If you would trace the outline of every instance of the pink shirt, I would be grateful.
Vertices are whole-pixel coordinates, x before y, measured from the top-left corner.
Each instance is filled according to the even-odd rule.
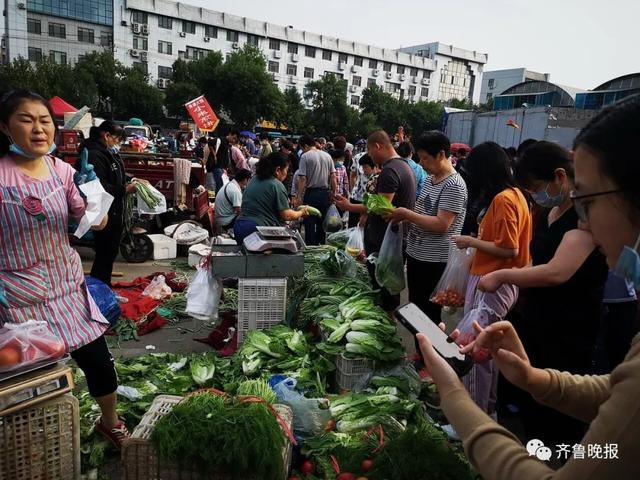
[[[81,218],[84,214],[86,205],[73,180],[75,169],[70,165],[61,160],[51,156],[47,157],[54,171],[62,181],[63,186],[69,207],[70,215],[75,219]],[[0,158],[0,183],[8,187],[21,187],[30,183],[45,181],[51,177],[43,179],[37,179],[29,176],[19,168],[17,166],[9,154],[7,156]]]
[[[233,160],[235,166],[237,170],[243,170],[241,169],[249,170],[250,168],[246,159],[242,152],[239,148],[235,146],[231,146],[231,156]]]

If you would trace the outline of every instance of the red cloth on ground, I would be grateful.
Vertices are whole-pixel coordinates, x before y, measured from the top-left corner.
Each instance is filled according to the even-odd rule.
[[[193,340],[212,346],[218,353],[221,357],[227,357],[233,355],[237,349],[237,330],[233,335],[233,336],[229,342],[223,342],[228,336],[229,328],[237,326],[237,319],[234,313],[226,312],[222,314],[222,321],[207,337]]]

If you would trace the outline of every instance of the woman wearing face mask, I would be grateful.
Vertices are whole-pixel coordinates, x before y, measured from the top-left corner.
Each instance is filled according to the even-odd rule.
[[[123,162],[118,154],[121,142],[125,137],[124,129],[108,119],[96,127],[91,127],[90,136],[79,146],[80,153],[85,147],[88,151],[88,163],[92,165],[97,176],[105,190],[115,198],[108,212],[109,220],[107,227],[103,231],[94,233],[95,256],[90,275],[110,286],[114,262],[118,254],[123,228],[124,204],[126,195],[136,191],[135,179],[128,183]]]
[[[589,424],[588,431],[576,446],[563,444],[565,454],[556,445],[546,445],[554,450],[542,449],[538,444],[530,443],[528,452],[515,436],[489,418],[474,405],[452,368],[440,357],[426,337],[420,335],[421,350],[442,398],[442,409],[464,442],[465,451],[479,476],[496,480],[567,480],[640,479],[640,403],[640,335],[636,335],[625,359],[610,375],[586,376],[550,369],[541,369],[532,363],[517,334],[509,322],[499,322],[484,329],[477,327],[477,340],[461,350],[470,354],[488,348],[501,372],[510,382],[529,393],[539,402]],[[582,227],[591,233],[595,243],[604,254],[608,265],[616,273],[633,282],[636,289],[640,289],[640,191],[637,185],[640,169],[635,147],[640,136],[640,96],[636,95],[604,109],[583,129],[574,142],[575,189],[570,195]],[[555,471],[535,457],[547,458],[549,453],[570,459],[560,468]],[[548,332],[550,339],[555,333],[555,329]],[[591,446],[601,446],[597,451]]]
[[[494,293],[502,284],[512,284],[520,287],[520,305],[523,316],[519,333],[531,362],[539,368],[553,368],[578,374],[592,373],[592,362],[596,338],[602,316],[601,305],[608,271],[604,256],[597,248],[590,233],[578,229],[578,216],[569,195],[574,188],[574,167],[570,152],[557,144],[541,141],[525,151],[516,166],[516,180],[521,187],[528,191],[535,202],[545,209],[538,219],[530,246],[533,267],[499,270],[482,277],[478,288]],[[546,445],[575,444],[582,436],[587,425],[573,418],[541,405],[526,396],[521,407],[525,431],[528,438],[542,440]]]
[[[118,447],[128,436],[127,429],[116,413],[116,400],[117,379],[113,360],[103,335],[109,325],[88,293],[79,256],[69,245],[67,231],[68,217],[81,218],[85,210],[85,202],[73,182],[74,168],[50,155],[55,149],[55,126],[49,103],[39,95],[24,91],[12,91],[0,98],[0,292],[4,291],[4,301],[0,301],[0,326],[6,322],[21,323],[31,320],[44,321],[54,335],[64,342],[67,350],[85,374],[89,391],[99,405],[102,415],[96,424],[96,430],[105,435]]]

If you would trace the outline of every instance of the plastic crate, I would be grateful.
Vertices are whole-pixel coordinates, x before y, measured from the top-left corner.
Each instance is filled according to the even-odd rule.
[[[178,468],[178,466],[160,464],[150,440],[151,435],[157,421],[171,411],[174,405],[180,402],[183,397],[162,395],[155,398],[151,406],[133,432],[131,437],[122,449],[123,480],[204,480],[202,476],[197,472]],[[289,407],[282,405],[273,405],[274,409],[291,429],[293,417],[293,413]],[[287,439],[283,456],[283,460],[285,467],[285,478],[288,478],[288,472],[292,456],[292,446]],[[205,480],[227,480],[231,477],[221,474],[209,473]],[[213,452],[215,447],[211,446]]]
[[[375,371],[375,361],[365,358],[349,358],[342,353],[336,357],[336,383],[341,390],[351,390],[365,377]]]
[[[240,278],[238,284],[238,344],[240,344],[249,330],[266,330],[284,321],[286,313],[287,293],[287,278],[262,278],[256,279]]]
[[[76,480],[80,478],[80,447],[79,404],[77,399],[71,395],[63,395],[17,412],[0,417],[0,480]]]

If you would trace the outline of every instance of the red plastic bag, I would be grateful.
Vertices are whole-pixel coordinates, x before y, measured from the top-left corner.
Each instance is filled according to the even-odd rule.
[[[0,373],[4,373],[45,360],[59,358],[64,355],[66,348],[63,342],[53,335],[44,321],[31,321],[18,324],[6,323],[0,331]]]
[[[475,250],[470,248],[464,249],[460,249],[452,247],[450,251],[448,262],[441,278],[435,288],[431,296],[430,301],[438,305],[450,307],[464,307],[465,303],[465,295],[470,272],[470,269]]]

